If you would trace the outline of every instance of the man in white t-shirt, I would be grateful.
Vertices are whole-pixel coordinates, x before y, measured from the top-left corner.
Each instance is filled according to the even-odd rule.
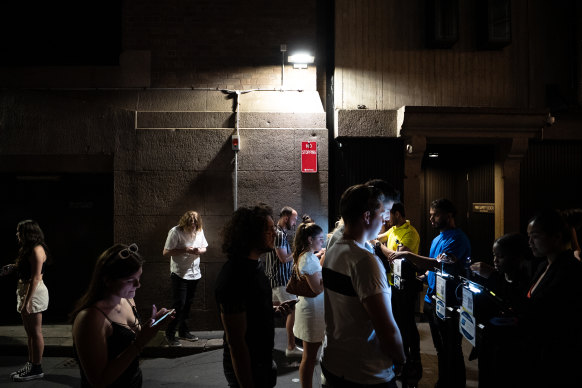
[[[391,291],[386,276],[386,271],[379,258],[375,256],[373,248],[367,241],[375,238],[380,231],[384,218],[384,196],[379,189],[366,185],[357,185],[349,188],[343,193],[340,202],[340,212],[345,224],[343,236],[327,251],[322,273],[324,286],[325,316],[327,343],[323,351],[321,366],[328,385],[332,387],[343,387],[352,384],[369,385],[392,388],[396,387],[395,376],[405,361],[405,356],[400,332],[393,317],[391,305]]]
[[[201,277],[200,266],[200,255],[206,252],[208,244],[203,233],[201,216],[196,211],[188,211],[181,218],[178,225],[174,227],[169,231],[163,252],[164,257],[170,257],[170,264],[173,301],[172,307],[176,310],[175,318],[168,326],[166,330],[166,339],[171,346],[182,346],[176,336],[176,329],[178,329],[178,337],[196,342],[197,337],[190,333],[186,322],[189,317],[192,303],[198,282]]]

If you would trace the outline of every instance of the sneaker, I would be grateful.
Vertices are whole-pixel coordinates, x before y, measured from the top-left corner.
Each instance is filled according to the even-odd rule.
[[[296,346],[292,349],[286,349],[285,352],[286,357],[302,357],[303,352],[301,352],[303,351]]]
[[[14,375],[12,376],[12,380],[18,382],[26,381],[43,378],[44,376],[41,365],[34,365],[29,363],[27,369],[23,373]]]
[[[16,371],[11,373],[10,376],[11,377],[25,373],[30,367],[31,364],[28,360],[24,365],[24,366],[20,368],[20,369]]]
[[[178,336],[179,338],[184,339],[190,341],[198,341],[199,339],[200,338],[192,334],[188,331],[189,332],[180,333]]]
[[[175,347],[179,347],[182,346],[182,345],[179,340],[174,337],[166,337],[167,343],[168,341],[169,346]]]

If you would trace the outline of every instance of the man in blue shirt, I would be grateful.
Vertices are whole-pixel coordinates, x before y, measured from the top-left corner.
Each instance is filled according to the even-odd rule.
[[[458,327],[458,315],[456,314],[443,320],[436,316],[433,297],[436,293],[436,274],[433,270],[442,268],[446,273],[457,276],[465,274],[465,266],[468,262],[471,252],[470,242],[465,233],[456,227],[455,219],[456,209],[452,202],[447,199],[437,199],[430,204],[430,219],[432,226],[440,231],[439,235],[432,240],[429,258],[408,252],[396,252],[390,256],[390,260],[405,258],[417,266],[419,270],[428,270],[427,279],[428,287],[424,302],[424,312],[429,324],[438,359],[439,378],[434,388],[464,388],[466,384],[465,367],[461,344],[462,337]]]

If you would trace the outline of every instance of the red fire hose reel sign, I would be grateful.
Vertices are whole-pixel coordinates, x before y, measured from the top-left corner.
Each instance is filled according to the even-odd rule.
[[[313,142],[302,142],[301,149],[301,173],[317,173],[317,142],[311,141]]]

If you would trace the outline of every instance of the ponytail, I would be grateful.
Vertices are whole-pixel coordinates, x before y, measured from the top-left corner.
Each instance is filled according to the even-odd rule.
[[[298,264],[299,257],[310,249],[309,246],[310,246],[308,238],[309,237],[315,238],[314,237],[323,232],[322,228],[316,224],[312,222],[304,222],[299,225],[297,229],[293,243],[293,257],[294,265]]]

